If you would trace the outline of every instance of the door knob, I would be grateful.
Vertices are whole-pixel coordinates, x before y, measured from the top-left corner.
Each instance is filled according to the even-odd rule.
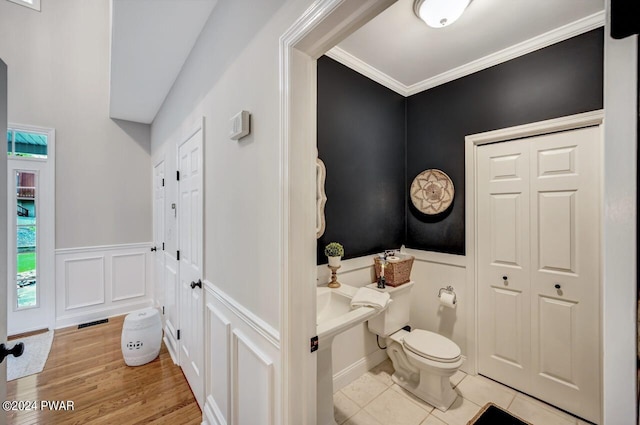
[[[19,357],[23,354],[24,350],[24,344],[21,342],[16,344],[13,348],[9,349],[6,348],[5,344],[0,344],[0,363],[10,354],[14,356],[15,357]]]
[[[505,281],[509,279],[508,278],[506,275],[501,278]]]
[[[561,285],[557,283],[553,286],[557,289],[561,289]]]
[[[200,279],[196,282],[192,281],[190,285],[193,290],[196,287],[202,288],[202,283]]]
[[[158,251],[157,250],[157,246],[156,248],[155,246],[150,249],[152,252]]]

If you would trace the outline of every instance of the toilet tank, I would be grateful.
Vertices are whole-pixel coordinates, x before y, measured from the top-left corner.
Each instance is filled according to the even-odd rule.
[[[392,300],[387,309],[378,315],[368,321],[368,326],[369,330],[379,336],[386,337],[401,329],[405,326],[409,324],[410,312],[411,291],[414,284],[412,281],[395,287],[388,286],[384,289],[379,289],[375,283],[367,286],[367,287],[375,290],[389,293]]]

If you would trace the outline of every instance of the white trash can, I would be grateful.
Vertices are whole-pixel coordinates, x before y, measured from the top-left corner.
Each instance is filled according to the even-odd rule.
[[[160,350],[162,337],[162,330],[161,319],[158,310],[154,308],[148,308],[132,312],[125,317],[122,331],[121,342],[122,351],[125,362],[128,366],[139,366],[150,362],[158,356]]]

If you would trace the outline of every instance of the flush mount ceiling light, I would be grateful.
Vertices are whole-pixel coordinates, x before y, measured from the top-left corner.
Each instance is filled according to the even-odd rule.
[[[443,28],[455,22],[462,14],[470,2],[470,0],[416,0],[414,4],[414,11],[416,15],[432,28]]]

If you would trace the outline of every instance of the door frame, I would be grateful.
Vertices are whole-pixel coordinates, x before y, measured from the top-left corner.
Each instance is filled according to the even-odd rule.
[[[56,131],[52,128],[12,123],[8,123],[8,129],[45,134],[47,135],[47,159],[35,158],[7,157],[7,169],[12,168],[11,164],[18,164],[22,161],[26,163],[47,163],[45,169],[38,173],[38,185],[40,192],[48,193],[46,197],[49,201],[45,205],[40,201],[38,205],[38,209],[47,211],[39,225],[48,229],[47,233],[37,232],[37,244],[39,252],[38,273],[38,279],[41,286],[38,294],[40,306],[43,310],[47,328],[51,330],[55,328],[55,296],[56,292],[55,269],[55,229],[56,225],[55,212],[55,202],[56,198],[55,189],[55,152],[56,146],[55,139]],[[15,211],[8,211],[7,230],[7,237],[11,238],[14,233],[12,227],[15,223],[11,217],[15,217]],[[14,256],[16,250],[14,245],[14,249],[8,249],[8,256]],[[37,330],[41,327],[20,330],[19,333]],[[15,265],[8,264],[8,271],[15,271]],[[13,294],[7,294],[7,302],[14,299]],[[9,314],[16,309],[11,306],[7,305]],[[45,275],[44,284],[40,283]],[[7,184],[12,183],[7,180]],[[10,333],[15,333],[9,329]]]
[[[280,181],[279,195],[281,208],[280,255],[281,259],[280,338],[281,364],[281,404],[283,424],[316,424],[316,356],[310,352],[310,338],[316,335],[316,213],[316,61],[322,55],[397,0],[317,0],[305,11],[280,38],[279,48],[280,80]]]
[[[156,308],[162,309],[164,301],[164,272],[166,263],[164,249],[157,246],[155,239],[159,224],[156,222],[156,218],[155,185],[155,170],[162,163],[165,175],[164,196],[164,202],[162,206],[164,217],[164,221],[162,224],[163,243],[165,242],[166,236],[167,189],[168,179],[166,173],[167,165],[165,152],[163,151],[155,155],[152,159],[151,177],[152,181],[152,197],[153,201],[152,210],[153,217],[152,234],[152,242],[156,249],[154,254],[162,256],[162,271],[161,276],[156,276],[155,262],[158,260],[154,257],[153,274],[153,301]],[[160,286],[163,287],[158,291],[158,281],[162,282]],[[164,313],[161,316],[164,329]],[[160,291],[163,294],[162,299],[158,297]]]
[[[601,170],[603,169],[604,123],[604,109],[512,127],[471,135],[465,137],[465,231],[466,256],[467,260],[466,275],[467,292],[469,299],[473,301],[468,303],[465,313],[467,318],[467,341],[468,352],[467,363],[468,371],[474,375],[478,374],[478,341],[479,335],[478,316],[478,291],[477,266],[478,262],[477,229],[477,153],[478,147],[486,144],[495,143],[552,133],[594,126],[600,127],[600,135],[598,150]],[[602,241],[603,219],[604,215],[603,200],[603,172],[600,176],[600,209],[599,234]],[[603,312],[602,308],[603,254],[601,249],[600,258],[601,267],[599,279],[601,296],[599,318],[601,324]],[[600,335],[600,346],[602,346],[602,335]],[[600,362],[602,368],[602,356]]]

